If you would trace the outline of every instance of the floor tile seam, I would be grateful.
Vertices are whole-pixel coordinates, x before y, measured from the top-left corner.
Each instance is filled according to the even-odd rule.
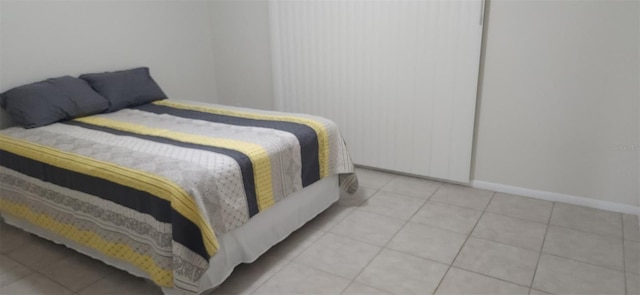
[[[386,172],[373,169],[368,169],[376,172],[389,174],[393,176],[380,187],[376,193],[381,192],[389,192],[416,199],[420,199],[421,198],[410,195],[394,191],[384,190],[384,187],[392,181],[401,177],[411,178],[437,183],[438,187],[425,199],[425,204],[443,185],[447,184],[445,182],[424,178],[396,173]]]
[[[327,232],[344,238],[348,238],[359,242],[369,244],[367,245],[375,246],[380,248],[384,248],[384,246],[382,246],[375,244],[370,241],[365,240],[363,239],[359,239],[345,234],[333,232]]]
[[[384,248],[384,246],[376,245],[370,242],[363,241],[349,236],[332,232],[326,232],[325,235],[330,233],[331,234],[353,241],[366,244],[370,246],[373,246],[377,248]],[[312,243],[314,244],[322,238],[322,237],[317,240]],[[308,247],[305,251],[309,248],[311,247]]]
[[[488,213],[511,218],[516,219],[521,221],[525,221],[538,224],[548,225],[549,223],[550,218],[551,214],[547,219],[548,220],[545,224],[545,222],[535,221],[528,219],[523,218],[505,214],[497,212],[490,211],[486,211],[486,213]]]
[[[405,255],[410,256],[431,262],[439,264],[446,266],[451,266],[453,262],[453,260],[451,263],[447,263],[440,261],[434,260],[433,258],[429,258],[421,256],[411,253],[400,250],[389,248],[385,246],[385,247],[382,248],[385,249],[389,251],[396,252]]]
[[[402,229],[409,222],[426,226],[430,226],[436,228],[453,233],[459,234],[462,235],[468,235],[472,232],[467,233],[463,233],[449,229],[430,224],[428,224],[420,222],[413,221],[413,219],[417,213],[421,210],[422,206],[421,208],[415,211],[408,220],[406,220],[396,217],[377,213],[362,209],[363,208],[355,208],[352,210],[360,210],[370,214],[373,214],[379,216],[395,219],[401,221],[405,222],[404,223],[401,228]],[[481,212],[485,212],[475,209],[470,209],[473,210],[479,211]],[[352,215],[353,211],[348,214],[348,215]],[[343,221],[346,217],[342,219]],[[481,217],[477,219],[480,220]],[[477,220],[476,223],[478,222]]]
[[[626,236],[625,232],[625,228],[624,215],[626,214],[621,213],[622,217],[622,228],[623,240],[631,241],[636,242],[640,242],[640,227],[638,231],[635,231],[638,234],[638,238],[637,240],[629,239]],[[633,231],[635,230],[631,229],[631,231]]]
[[[602,237],[613,238],[617,239],[624,240],[623,237],[619,236],[616,236],[608,234],[604,234],[588,231],[567,226],[554,224],[549,223],[550,226],[558,227],[561,228],[574,230],[579,232],[588,234],[597,235]]]
[[[335,221],[330,227],[325,230],[320,229],[320,226],[316,226],[312,225],[311,226],[315,228],[319,231],[328,232],[338,224],[344,220],[346,218],[353,213],[353,211],[360,207],[363,203],[376,194],[381,190],[379,189],[368,188],[375,190],[372,194],[371,196],[361,202],[357,205],[353,206],[347,206],[341,205],[339,204],[340,198],[340,197],[331,205],[336,204],[336,206],[340,206],[343,207],[348,208],[352,211]],[[311,222],[317,217],[324,212],[330,208],[327,208],[321,212],[313,218],[303,225],[303,227]]]
[[[604,266],[588,262],[575,259],[574,258],[566,257],[559,255],[551,253],[542,252],[541,254],[552,256],[559,258],[565,259],[570,261],[589,265],[595,267],[604,269],[609,271],[613,271],[625,274],[627,273],[634,274],[636,274],[632,272],[628,272],[624,270],[616,269],[609,267]]]
[[[636,243],[640,243],[640,238],[639,240],[627,239],[623,239],[624,241],[635,242]]]
[[[373,246],[377,248],[379,248],[377,254],[373,255],[369,262],[375,258],[384,247],[385,246],[381,246],[373,244],[372,243],[356,239],[348,236],[335,233],[326,231],[323,235],[323,236],[319,238],[293,258],[289,259],[290,262],[294,262],[308,266],[313,267],[313,266],[307,264],[300,261],[296,261],[297,257],[298,258],[327,234],[332,234],[337,236],[343,238],[353,241],[366,244],[369,246]],[[333,274],[339,276],[341,275]]]
[[[33,271],[33,272],[4,286],[2,287],[4,288],[21,280],[27,279],[29,277],[34,275],[35,274],[40,275],[50,281],[61,287],[65,290],[74,295],[77,291],[72,290],[68,287],[64,285],[60,282],[53,278],[48,276],[41,272],[36,270],[32,270],[30,267],[29,269]],[[98,279],[96,282],[99,281]]]
[[[84,289],[84,287],[76,291],[71,290],[69,287],[63,285],[62,282],[58,282],[58,280],[47,274],[43,271],[50,269],[48,268],[43,268],[42,271],[38,270],[34,270],[37,272],[48,279],[54,281],[60,285],[62,285],[66,289],[72,292],[80,292],[80,290]],[[57,261],[50,266],[52,267],[56,264],[70,258],[70,256],[67,256]],[[79,252],[74,251],[72,255],[81,255],[94,259],[96,258],[91,257]],[[108,277],[109,275],[100,278],[85,287],[91,286],[104,278]],[[99,261],[109,267],[116,268],[114,269],[121,270],[118,268],[110,265],[103,262],[99,260],[96,261]],[[129,275],[133,275],[129,273]]]
[[[446,205],[453,206],[457,208],[471,210],[481,212],[481,213],[485,211],[484,210],[472,208],[461,206],[454,204],[444,202],[436,200],[432,200],[430,199],[422,206],[424,207],[428,202],[434,203]],[[423,207],[419,208],[422,209],[422,208]]]
[[[441,200],[431,200],[431,198],[427,199],[427,203],[430,202],[448,205],[457,207],[458,208],[466,209],[471,210],[480,211],[484,213],[490,203],[493,198],[493,194],[494,194],[497,192],[491,191],[492,195],[487,203],[488,204],[483,205],[483,208],[481,209],[469,207],[462,206],[457,204],[449,203],[446,202]]]
[[[357,280],[362,274],[366,268],[370,266],[371,262],[376,259],[385,248],[384,247],[380,247],[380,248],[374,256],[366,263],[354,277],[351,281],[350,284],[354,283],[352,282],[357,282]],[[347,289],[345,288],[341,293],[345,293],[343,292]],[[383,290],[384,292],[389,293],[388,291]],[[379,290],[378,288],[375,289]],[[366,284],[365,284],[365,285],[369,286]]]
[[[365,284],[361,282],[357,282],[356,279],[358,277],[354,278],[340,294],[342,295],[349,287],[350,286],[355,283],[363,285],[376,290],[387,294],[391,294],[390,292],[380,289],[376,287]]]
[[[370,189],[368,190],[373,190],[377,192],[382,188],[377,188],[369,186],[364,185],[360,185],[360,183],[358,189],[363,188]]]
[[[282,266],[276,271],[267,278],[260,284],[248,292],[248,294],[252,294],[257,290],[263,285],[285,268],[290,264],[291,264],[292,260],[282,258],[278,260],[283,260],[284,262]],[[224,280],[221,284],[215,287],[214,288],[210,294],[213,295],[215,294],[215,290],[217,290],[223,283],[224,285]],[[233,275],[233,271],[229,276]]]
[[[557,201],[553,201],[554,205],[561,205],[573,207],[578,207],[586,209],[589,211],[595,211],[592,213],[602,212],[614,215],[618,215],[619,219],[620,229],[620,234],[619,238],[623,239],[624,237],[623,226],[623,221],[622,214],[623,213],[606,210],[589,207],[562,202]],[[577,229],[576,230],[584,231],[585,230]],[[572,228],[565,226],[561,226],[563,227]],[[607,235],[605,234],[600,234],[601,235]],[[551,224],[557,226],[559,225]],[[599,233],[593,233],[595,234],[599,234]]]
[[[34,273],[41,275],[46,278],[56,283],[56,284],[61,286],[68,291],[72,293],[74,293],[74,291],[64,285],[60,282],[59,282],[42,271],[49,269],[47,268],[43,268],[42,270],[38,269],[35,269],[25,264],[19,260],[6,254],[3,254],[15,262],[24,267],[32,272],[32,273],[26,275],[4,286],[5,287],[11,284],[30,276]],[[64,257],[64,258],[59,259],[56,263],[63,260],[67,258],[68,257]],[[81,255],[80,253],[76,253],[74,254]],[[45,238],[38,237],[37,238],[43,239]],[[53,266],[54,262],[51,266]]]
[[[354,281],[356,281],[358,277],[360,277],[366,268],[370,266],[371,262],[377,258],[384,249],[391,250],[387,248],[388,245],[397,235],[415,215],[419,210],[416,210],[412,216],[406,221],[404,221],[404,223],[394,234],[383,246],[381,246],[379,250],[373,257],[355,276],[353,280]],[[440,188],[442,186],[438,186],[435,191],[431,193],[427,200],[431,198]],[[426,200],[425,203],[426,205]],[[371,213],[374,214],[376,213]],[[401,253],[403,252],[398,252]]]
[[[494,279],[521,287],[529,289],[531,288],[530,286],[515,282],[510,281],[503,278],[501,278],[488,274],[483,273],[473,270],[467,269],[461,266],[459,266],[451,265],[451,268],[465,271],[480,275]]]
[[[410,198],[414,199],[423,200],[423,198],[412,195],[411,195],[404,193],[388,190],[384,190],[384,187],[383,187],[375,194],[382,192],[392,193],[395,194]],[[430,199],[433,194],[434,193],[439,190],[442,185],[442,183],[439,183],[438,185],[438,189],[437,187],[436,190],[425,199],[424,198],[425,203]]]
[[[374,212],[369,209],[365,209],[365,207],[360,206],[365,203],[364,202],[360,205],[356,207],[358,208],[354,208],[354,210],[357,209],[371,213],[383,216],[399,219],[405,220],[405,219],[395,216],[388,215],[384,214],[379,214],[381,213]],[[415,212],[411,214],[411,217],[413,217],[418,210],[420,210],[426,201],[422,203]]]
[[[443,184],[444,183],[440,183],[440,184],[428,197],[423,203],[412,215],[409,219],[408,221],[411,221],[415,216],[419,212],[429,203],[434,195],[439,191]]]
[[[382,191],[382,187],[376,189],[374,188],[366,187],[366,186],[364,187],[371,190],[375,190],[374,191],[369,197],[364,200],[363,200],[362,204],[363,203],[374,196],[378,193]],[[353,206],[355,207],[359,207],[359,205],[357,206]],[[357,190],[356,191],[357,193]]]
[[[13,262],[18,264],[29,271],[28,273],[10,282],[5,284],[4,286],[0,287],[0,289],[5,287],[13,283],[23,279],[31,275],[35,272],[36,273],[40,273],[17,260],[5,254],[0,254],[1,255],[7,256],[7,258],[12,260]]]
[[[517,245],[510,243],[502,241],[497,241],[489,238],[477,236],[473,235],[473,231],[470,237],[472,238],[490,242],[499,244],[503,245],[517,248],[522,250],[526,250],[532,252],[540,253],[542,249],[543,245],[544,244],[541,245],[540,249],[536,250],[530,249],[531,248],[526,248],[520,245]],[[544,243],[544,237],[543,239],[543,243]]]
[[[410,220],[406,220],[401,218],[387,215],[369,211],[358,207],[359,208],[354,208],[352,212],[349,213],[350,216],[353,212],[354,211],[359,210],[369,214],[373,214],[379,216],[385,217],[398,220],[399,221],[406,222]],[[411,218],[415,215],[415,213],[410,217]]]
[[[284,269],[292,263],[294,261],[287,259],[281,259],[286,261],[285,262],[283,266],[272,274],[261,283],[249,292],[249,294],[253,294],[265,284],[273,278],[278,274]],[[215,288],[214,291],[209,294],[213,295],[215,292]]]
[[[14,249],[0,251],[0,255],[1,254],[11,257],[8,255],[19,250],[25,249],[19,246],[22,246],[20,245]],[[41,237],[37,236],[34,235],[34,238],[42,239]],[[22,231],[22,229],[19,229],[18,227],[18,229]],[[0,236],[1,237],[2,237],[1,233]]]
[[[624,245],[622,245],[622,250],[623,248],[622,255],[623,268],[622,270],[614,268],[610,266],[606,266],[586,261],[579,260],[574,258],[564,256],[559,254],[547,252],[544,249],[544,243],[543,246],[541,250],[541,254],[545,254],[570,260],[577,262],[583,263],[615,271],[627,272],[626,269],[626,260],[624,254],[625,256],[626,251]],[[546,239],[546,234],[545,236],[545,241]],[[604,235],[599,235],[602,236]],[[629,272],[632,273],[634,272]]]
[[[550,227],[551,225],[550,223],[552,218],[556,203],[554,202],[553,201],[551,209],[551,213],[549,215],[548,220],[543,238],[542,244],[538,253],[538,256],[534,270],[533,276],[532,276],[530,284],[530,291],[533,287],[539,266],[540,261],[543,253],[544,246],[546,242],[546,238]]]
[[[112,273],[105,276],[86,286],[76,291],[77,294],[81,294],[82,292],[83,291],[91,287],[104,280],[116,275],[118,273]],[[114,268],[120,271],[126,272],[127,275],[136,278],[141,278],[132,274],[127,271],[108,265],[109,266]]]
[[[551,294],[550,292],[539,289],[534,288],[530,288],[530,293],[528,294],[531,294],[531,291],[536,291],[542,293]]]
[[[324,230],[320,228],[322,226],[318,226],[311,224],[311,227],[318,231],[324,232],[328,232],[350,215],[351,215],[356,208],[350,208],[351,212],[350,212],[341,218],[340,218],[334,222],[333,223],[330,227],[325,230]],[[303,227],[305,226],[314,220],[317,216],[316,216],[303,225]],[[283,241],[287,239],[289,237],[286,237]],[[337,206],[343,206],[338,204],[337,204]],[[344,206],[342,207],[346,207],[348,206]],[[325,209],[326,210],[329,208]]]
[[[467,243],[480,220],[486,211],[486,210],[488,206],[496,195],[496,192],[493,192],[489,201],[482,211],[482,213],[478,219],[475,223],[471,230],[467,235],[465,240],[458,251],[450,264],[436,287],[433,292],[435,294],[448,274],[450,270]]]
[[[330,232],[337,235],[344,237],[350,238],[358,241],[367,243],[373,245],[371,242],[365,241],[359,239],[355,239],[351,237],[341,234],[330,231],[334,228],[348,217],[353,214],[354,211],[358,209],[360,205],[357,206],[353,206],[353,208],[351,208],[351,212],[350,212],[343,217],[336,221],[326,230],[323,232]],[[366,213],[375,214],[375,215],[389,217],[387,216],[371,212],[365,210]],[[374,192],[370,198],[372,197],[380,191],[380,189],[379,189]],[[392,217],[392,218],[396,219],[400,219],[398,218]],[[380,247],[379,245],[375,245],[375,246]],[[339,203],[338,206],[340,206]]]
[[[626,248],[624,244],[625,244],[625,227],[624,216],[620,213],[621,218],[622,236],[623,234],[622,241],[622,253],[623,257],[622,261],[623,263],[622,267],[625,273],[624,274],[624,282],[625,294],[628,294],[627,285],[627,281],[626,262]]]
[[[356,278],[359,276],[360,272],[357,274],[352,278],[341,275],[325,270],[324,270],[313,265],[305,262],[292,260],[289,262],[308,267],[318,271],[346,280],[348,280],[350,283],[355,282]],[[376,258],[380,251],[380,249],[379,249],[377,253],[368,261],[367,265],[372,260]],[[341,293],[344,291],[343,289]]]
[[[465,232],[465,233],[458,231],[456,231],[443,227],[433,224],[429,223],[415,221],[413,220],[409,220],[409,222],[420,225],[427,226],[450,232],[452,233],[456,233],[462,235],[468,235],[472,232]]]
[[[378,188],[378,190],[385,186],[390,182],[395,179],[404,175],[396,174],[398,173],[393,173],[381,171],[375,169],[369,168],[362,166],[357,166],[357,165],[354,167],[359,168],[369,170],[375,173],[387,174],[391,176],[383,185]],[[357,176],[357,171],[356,173],[354,169],[354,172]],[[371,188],[367,186],[366,186],[362,186],[364,187]]]
[[[252,294],[269,281],[273,278],[279,273],[283,271],[286,267],[292,264],[295,264],[301,266],[306,267],[311,269],[340,279],[345,280],[349,282],[340,292],[341,293],[347,288],[351,282],[355,280],[355,277],[354,279],[350,279],[340,275],[323,270],[308,264],[292,260],[291,260],[285,265],[256,288],[250,293]]]
[[[288,258],[288,260],[293,261],[296,259],[303,253],[311,247],[317,242],[323,238],[328,232],[329,231],[318,231],[320,232],[320,236],[316,239],[311,242],[310,244],[305,247],[304,247],[295,255],[290,258]],[[286,241],[286,237],[285,239],[282,241]],[[282,254],[285,255],[287,254]]]

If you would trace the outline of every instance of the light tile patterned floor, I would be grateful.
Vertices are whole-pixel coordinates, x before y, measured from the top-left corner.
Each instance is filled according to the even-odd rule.
[[[361,188],[355,195],[346,195],[337,203],[253,263],[240,265],[226,282],[212,294],[497,294],[640,294],[640,238],[637,216],[628,215],[452,185],[358,168]],[[160,290],[148,282],[76,253],[64,247],[32,236],[0,222],[0,294],[161,294]]]

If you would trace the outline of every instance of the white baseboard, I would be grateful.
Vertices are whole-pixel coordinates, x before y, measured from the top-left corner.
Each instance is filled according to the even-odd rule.
[[[640,215],[640,207],[607,201],[597,200],[589,198],[576,196],[566,194],[537,190],[495,183],[473,180],[471,185],[476,188],[511,194],[535,198],[545,200],[565,203],[583,206],[610,211],[636,215]]]

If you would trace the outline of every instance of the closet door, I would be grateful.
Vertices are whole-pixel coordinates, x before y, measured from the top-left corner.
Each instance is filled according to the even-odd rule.
[[[276,105],[279,110],[314,114],[332,119],[339,125],[354,159],[357,164],[430,177],[462,182],[469,182],[478,72],[481,45],[483,2],[479,0],[413,0],[379,1],[373,0],[302,1],[269,0],[269,9]]]

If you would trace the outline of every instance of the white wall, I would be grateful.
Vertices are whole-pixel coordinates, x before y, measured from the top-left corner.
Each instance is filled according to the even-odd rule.
[[[566,194],[636,206],[639,205],[639,64],[639,1],[530,1],[494,0],[489,3],[486,30],[484,69],[482,73],[475,161],[475,180]],[[633,146],[635,150],[621,150],[617,145]]]
[[[563,194],[630,205],[638,206],[640,176],[638,170],[640,161],[638,151],[616,151],[611,149],[612,145],[639,145],[638,61],[639,43],[638,20],[640,12],[637,0],[617,1],[549,1],[489,0],[487,7],[484,47],[485,53],[481,75],[476,136],[476,146],[472,179],[484,182]],[[224,36],[228,42],[223,55],[226,65],[216,64],[220,68],[234,69],[248,66],[243,61],[243,55],[258,57],[250,47],[256,45],[238,37],[263,39],[268,36],[268,30],[256,27],[258,22],[267,26],[268,12],[266,1],[251,1],[233,5],[225,2],[220,6],[214,6],[229,17],[216,20],[223,33],[227,27],[242,33],[236,37]],[[253,95],[237,100],[249,106],[271,105],[270,87],[263,87]],[[230,88],[220,93],[246,92],[238,81],[248,81],[246,77],[238,74],[223,83]],[[247,68],[239,73],[250,73],[252,81],[271,81],[271,72],[264,70],[251,70]],[[268,67],[269,57],[261,54],[256,62]]]
[[[1,0],[0,8],[0,92],[16,86],[56,76],[116,70],[148,65],[154,78],[170,97],[217,102],[215,86],[210,5],[207,1],[21,1]],[[6,112],[1,119],[6,121]]]
[[[261,0],[246,1],[232,0],[217,0],[212,2],[211,6],[213,18],[213,41],[215,56],[215,66],[218,95],[220,103],[231,105],[264,109],[273,109],[274,105],[270,43],[267,1]]]

